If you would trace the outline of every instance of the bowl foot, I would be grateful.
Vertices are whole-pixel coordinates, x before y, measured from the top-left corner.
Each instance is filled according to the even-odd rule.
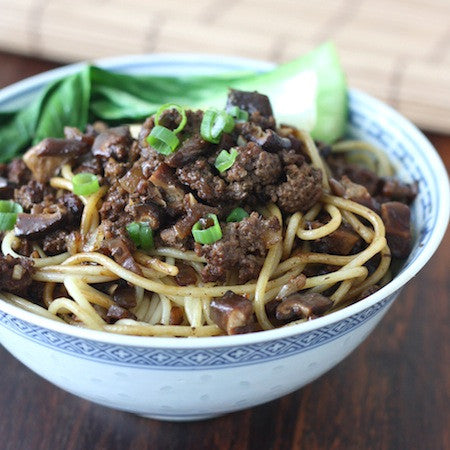
[[[168,414],[138,414],[139,416],[155,420],[175,422],[186,422],[206,420],[221,416],[223,414],[184,414],[180,415],[172,414],[174,415]]]

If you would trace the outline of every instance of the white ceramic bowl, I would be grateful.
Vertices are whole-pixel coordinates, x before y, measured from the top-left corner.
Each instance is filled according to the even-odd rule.
[[[375,327],[405,284],[424,266],[436,249],[447,227],[449,214],[449,188],[446,170],[432,146],[416,127],[387,106],[361,92],[350,91],[350,135],[372,142],[388,151],[399,177],[406,181],[419,180],[419,194],[412,211],[415,236],[413,251],[402,269],[393,281],[373,295],[345,309],[304,324],[246,335],[191,339],[156,338],[113,335],[74,327],[36,316],[0,300],[0,342],[16,357],[35,372],[61,388],[81,397],[106,406],[164,420],[194,420],[215,416],[267,402],[296,390],[318,377],[338,363],[359,345]],[[241,59],[192,55],[131,56],[102,62],[103,67],[130,73],[162,73],[167,74],[210,73],[240,69],[267,70],[271,64]],[[0,91],[0,109],[10,109],[24,104],[51,80],[75,70],[80,66],[75,65],[52,71],[26,80]]]

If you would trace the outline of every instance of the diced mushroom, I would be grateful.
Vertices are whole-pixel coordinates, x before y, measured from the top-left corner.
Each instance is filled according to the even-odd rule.
[[[122,160],[126,158],[130,145],[131,147],[132,140],[128,126],[118,126],[120,127],[109,128],[99,134],[95,139],[92,148],[92,152],[95,156],[99,156],[105,158],[114,157],[115,159]]]
[[[343,224],[336,230],[323,238],[313,241],[312,246],[314,251],[321,253],[326,253],[340,255],[349,255],[357,243],[360,242],[360,237],[350,226]]]
[[[351,200],[368,207],[373,210],[377,211],[379,210],[379,206],[375,199],[371,197],[370,193],[365,186],[352,182],[348,176],[344,175],[340,181],[345,190],[343,197]]]
[[[170,315],[169,322],[170,325],[179,325],[183,322],[184,318],[183,309],[177,306],[173,306],[170,311]]]
[[[387,178],[383,180],[382,195],[390,200],[406,202],[408,204],[412,202],[418,193],[418,186],[417,181],[411,184],[403,183],[397,179],[391,178]]]
[[[67,209],[60,205],[54,205],[46,209],[48,212],[37,214],[30,214],[22,213],[18,214],[15,229],[16,236],[20,237],[37,238],[54,230],[64,222],[67,213]]]
[[[165,199],[170,209],[172,209],[176,212],[183,212],[183,200],[185,193],[181,185],[167,164],[162,163],[158,167],[151,175],[150,180],[154,185],[158,187],[163,191]]]
[[[108,310],[106,315],[106,319],[108,323],[114,323],[121,319],[125,319],[127,318],[136,320],[136,316],[127,309],[117,305],[111,305]]]
[[[386,202],[381,205],[381,213],[382,219],[385,225],[387,242],[393,256],[400,258],[406,258],[410,252],[412,239],[410,227],[410,208],[405,204],[398,202]]]
[[[207,152],[212,146],[206,141],[202,139],[200,135],[197,134],[185,140],[177,150],[177,151],[167,158],[166,159],[167,164],[171,167],[175,168],[182,167],[187,164],[193,161],[200,155]]]
[[[26,165],[32,173],[35,180],[42,183],[49,181],[60,169],[63,164],[76,159],[88,151],[89,148],[87,144],[81,141],[64,139],[46,138],[38,144],[30,149],[24,154],[23,159]]]
[[[6,178],[2,177],[0,177],[0,199],[10,199],[13,197],[15,185],[14,184],[9,182]]]
[[[246,298],[236,294],[231,291],[227,291],[223,297],[214,299],[211,302],[211,319],[223,330],[229,335],[240,334],[254,331],[255,324],[253,314],[253,305],[251,301]]]
[[[114,291],[113,296],[113,301],[118,305],[124,308],[129,309],[135,307],[137,303],[136,300],[136,290],[132,287],[125,286],[123,287],[119,287]]]
[[[132,255],[131,251],[128,245],[126,240],[122,238],[116,238],[104,241],[102,247],[103,252],[110,256],[120,265],[124,268],[133,272],[139,275],[142,275],[142,272]]]
[[[195,285],[197,281],[197,274],[194,268],[187,264],[182,263],[178,263],[177,266],[179,271],[175,278],[176,283],[180,286]]]
[[[315,316],[319,316],[323,314],[332,307],[333,303],[329,298],[319,293],[311,292],[307,292],[305,293],[297,293],[290,296],[281,301],[281,302],[276,309],[276,319],[284,321],[291,321],[303,318],[310,318]]]
[[[255,92],[242,91],[233,89],[230,89],[228,96],[227,103],[227,107],[233,106],[237,106],[242,109],[250,113],[258,112],[262,115],[267,117],[273,115],[273,113],[269,98],[265,95]]]
[[[252,122],[244,122],[240,127],[240,134],[246,139],[254,142],[260,146],[264,150],[270,152],[279,152],[283,150],[289,150],[292,146],[290,139],[281,136],[271,129],[264,130],[259,126]]]

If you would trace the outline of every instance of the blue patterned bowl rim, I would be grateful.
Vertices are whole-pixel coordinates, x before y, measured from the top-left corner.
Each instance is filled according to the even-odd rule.
[[[327,316],[305,323],[252,334],[194,339],[181,339],[116,335],[76,327],[38,316],[14,306],[0,299],[0,310],[9,315],[46,329],[71,336],[107,343],[112,345],[182,349],[225,347],[266,342],[290,337],[326,327],[367,310],[378,303],[384,304],[415,275],[426,264],[438,247],[447,228],[449,217],[449,182],[447,172],[438,154],[431,144],[417,127],[390,107],[370,96],[355,89],[349,89],[351,120],[356,121],[374,116],[378,119],[383,116],[383,123],[395,124],[395,128],[401,132],[401,137],[414,144],[418,155],[423,156],[419,164],[424,165],[426,175],[423,180],[428,190],[430,203],[422,206],[430,213],[420,239],[416,244],[412,254],[401,272],[387,285],[374,294],[359,302]],[[265,71],[275,66],[271,63],[243,58],[214,55],[188,54],[154,54],[150,55],[133,55],[93,61],[96,65],[113,70],[131,73],[154,73],[163,74],[200,73],[207,74],[243,70]],[[79,70],[86,63],[78,63],[56,69],[31,77],[0,90],[0,111],[19,107],[25,104],[51,81]]]

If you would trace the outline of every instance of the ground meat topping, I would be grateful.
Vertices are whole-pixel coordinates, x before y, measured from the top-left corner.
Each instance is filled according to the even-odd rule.
[[[277,218],[264,219],[255,212],[248,217],[237,223],[229,223],[223,226],[223,238],[211,245],[202,245],[196,244],[195,250],[197,254],[205,257],[208,263],[202,273],[203,280],[207,282],[212,281],[224,280],[228,271],[237,270],[238,283],[244,283],[257,277],[262,266],[267,250],[279,240],[278,234],[279,224]]]
[[[0,290],[4,290],[10,292],[24,295],[32,282],[33,268],[33,263],[30,259],[24,258],[15,258],[10,255],[4,256],[0,255]]]

